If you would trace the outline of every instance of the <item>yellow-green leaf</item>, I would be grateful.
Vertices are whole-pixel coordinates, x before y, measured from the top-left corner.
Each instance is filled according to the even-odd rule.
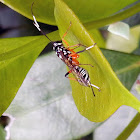
[[[71,81],[72,90],[72,94],[76,105],[80,113],[91,121],[98,122],[104,121],[105,120],[109,117],[122,105],[127,105],[132,107],[136,109],[140,112],[140,102],[123,86],[115,74],[107,61],[99,49],[96,44],[96,46],[89,51],[82,53],[81,54],[79,59],[80,63],[85,64],[90,64],[94,66],[94,68],[93,68],[89,66],[83,66],[89,73],[91,79],[91,83],[96,85],[100,87],[101,91],[100,92],[96,89],[94,89],[96,96],[94,98],[91,88],[82,86],[77,82],[73,81]],[[73,12],[63,1],[59,0],[55,0],[55,16],[60,32],[60,34],[61,38],[69,26],[72,21],[72,25],[65,39],[69,44],[70,45],[72,45],[80,43],[89,46],[93,45],[95,43],[92,38],[76,16]]]
[[[128,1],[120,0],[119,1],[117,0],[94,0],[64,0],[74,11],[79,18],[80,18],[82,22],[87,22],[95,20],[104,18],[114,14],[123,8],[133,3],[138,0],[126,0]],[[35,2],[34,11],[35,14],[38,20],[45,23],[49,24],[56,25],[55,19],[54,16],[54,1],[52,0],[11,0],[0,0],[2,2],[14,10],[27,17],[31,19],[32,19],[31,10],[31,5],[33,1]]]
[[[38,36],[34,37],[27,37],[15,38],[11,38],[1,39],[0,42],[0,87],[0,115],[4,114],[3,113],[8,107],[14,98],[16,94],[28,72],[35,60],[43,49],[44,49],[45,45],[50,41],[43,36]],[[52,39],[55,39],[55,37],[59,38],[55,33],[52,33],[53,37],[51,36]]]

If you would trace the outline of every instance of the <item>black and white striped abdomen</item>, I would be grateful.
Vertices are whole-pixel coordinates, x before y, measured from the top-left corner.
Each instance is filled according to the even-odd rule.
[[[90,80],[88,72],[83,68],[78,66],[75,66],[74,70],[75,74],[76,78],[77,76],[77,80],[81,85],[85,86],[89,86],[90,84]]]
[[[82,76],[85,81],[89,81],[90,80],[89,75],[87,71],[88,70],[83,69],[85,68],[80,67],[80,71],[79,71],[81,76],[81,78]]]

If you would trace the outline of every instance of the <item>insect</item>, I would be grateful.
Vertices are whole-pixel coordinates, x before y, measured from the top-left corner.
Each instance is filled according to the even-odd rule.
[[[33,18],[34,22],[33,23],[40,32],[51,42],[53,46],[53,50],[55,51],[57,56],[67,65],[70,70],[70,71],[65,74],[65,77],[71,79],[69,80],[74,80],[80,82],[78,83],[84,86],[91,87],[94,97],[95,95],[92,87],[96,87],[99,91],[101,89],[97,86],[90,83],[90,80],[88,72],[83,68],[79,66],[82,65],[89,65],[93,67],[92,65],[88,64],[80,64],[77,58],[79,58],[79,53],[81,53],[85,51],[90,49],[95,46],[95,44],[89,47],[85,47],[87,46],[81,44],[77,44],[72,46],[69,46],[67,42],[66,42],[64,38],[66,35],[71,26],[71,22],[69,27],[65,33],[62,38],[62,41],[68,46],[66,49],[61,41],[55,41],[53,42],[41,29],[37,21],[36,20],[35,16],[34,16],[32,8],[33,8],[34,2],[33,2],[31,7],[31,11]],[[75,49],[82,46],[86,48],[85,49],[80,51],[76,52],[73,50]],[[67,76],[71,73],[75,76],[75,78],[71,78]],[[74,47],[76,48],[73,48]],[[74,49],[71,49],[72,48]]]
[[[100,92],[100,88],[98,86],[91,84],[89,74],[90,73],[86,72],[88,71],[83,68],[79,66],[74,66],[69,70],[71,71],[68,71],[65,75],[65,77],[71,79],[69,80],[74,80],[79,82],[79,84],[83,85],[81,86],[91,87],[94,97],[95,96],[94,91],[92,87],[94,87],[98,89]],[[74,73],[73,74],[76,78],[77,79],[73,78],[67,77],[70,73]]]

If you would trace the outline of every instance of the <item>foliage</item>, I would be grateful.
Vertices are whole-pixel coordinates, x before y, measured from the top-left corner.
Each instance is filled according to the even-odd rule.
[[[130,90],[140,71],[140,56],[102,49],[102,53],[98,47],[97,48],[98,43],[100,48],[105,48],[105,43],[103,39],[98,31],[95,27],[103,26],[117,20],[118,21],[132,15],[139,11],[140,4],[139,3],[135,5],[135,11],[129,13],[128,11],[131,11],[133,7],[122,12],[123,13],[115,14],[115,13],[126,6],[136,1],[134,0],[129,0],[125,2],[121,0],[118,2],[117,0],[111,1],[109,0],[105,2],[101,0],[99,1],[94,1],[90,0],[89,2],[85,1],[79,2],[79,0],[73,1],[65,0],[66,3],[60,0],[55,0],[54,2],[51,0],[45,1],[36,1],[33,9],[38,21],[51,24],[59,26],[58,27],[60,30],[47,35],[53,40],[59,40],[65,32],[69,26],[70,22],[72,22],[72,26],[65,39],[70,45],[78,44],[79,43],[89,46],[93,45],[96,41],[97,45],[93,48],[86,52],[81,54],[79,59],[80,63],[87,64],[92,64],[94,68],[88,66],[84,66],[85,69],[88,70],[92,83],[100,87],[101,91],[94,89],[96,96],[94,98],[91,89],[87,87],[83,87],[76,82],[70,81],[72,89],[72,94],[76,105],[80,113],[91,121],[97,122],[101,122],[105,120],[111,116],[121,105],[126,105],[130,106],[134,108],[140,112],[140,102],[127,90]],[[1,110],[0,111],[1,114],[6,110],[15,96],[22,83],[33,63],[40,53],[49,42],[44,36],[31,36],[33,37],[14,38],[0,39],[0,72],[1,76],[0,79],[1,83],[0,87],[1,91],[0,106]],[[33,1],[27,2],[19,0],[3,0],[2,2],[23,15],[31,19],[32,19],[30,8]],[[138,39],[139,33],[137,33],[137,41]],[[116,74],[118,75],[119,79],[117,78]],[[84,23],[85,27],[81,24]],[[86,28],[89,29],[87,32]],[[123,86],[124,84],[126,88]],[[102,8],[104,11],[103,13]],[[107,59],[109,62],[108,64]],[[112,67],[111,69],[110,64]]]

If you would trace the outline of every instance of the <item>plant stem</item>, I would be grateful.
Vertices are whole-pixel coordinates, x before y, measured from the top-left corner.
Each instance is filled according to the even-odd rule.
[[[140,122],[140,113],[137,113],[130,123],[128,125],[123,131],[116,139],[117,140],[126,140],[131,134],[133,132]]]
[[[132,6],[132,7],[127,9],[124,11],[117,14],[113,16],[112,16],[102,19],[90,22],[89,22],[83,25],[89,30],[90,29],[99,28],[109,24],[111,24],[118,21],[125,19],[139,12],[140,12],[140,3],[135,4],[137,5]]]

